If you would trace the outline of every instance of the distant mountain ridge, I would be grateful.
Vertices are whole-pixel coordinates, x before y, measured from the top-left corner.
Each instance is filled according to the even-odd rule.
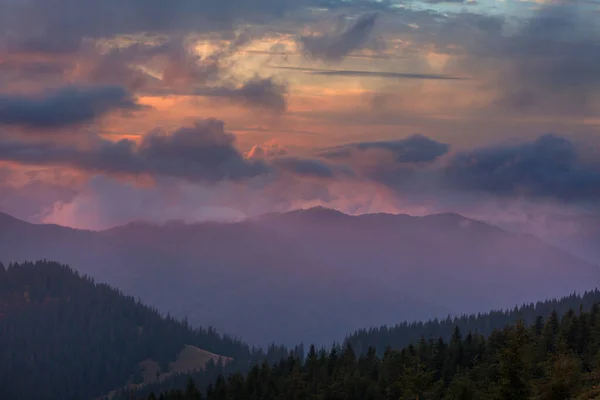
[[[57,260],[135,296],[164,313],[189,318],[190,322],[212,325],[221,331],[242,337],[252,344],[266,345],[271,341],[292,345],[304,341],[326,346],[352,331],[366,327],[509,307],[543,298],[559,297],[594,288],[600,284],[600,269],[534,237],[516,235],[491,225],[450,213],[416,217],[406,215],[374,214],[352,216],[322,207],[285,213],[272,213],[240,222],[170,223],[164,224],[134,223],[98,232],[77,230],[53,225],[36,225],[0,216],[0,262],[42,259]]]
[[[530,216],[527,220],[514,222],[504,222],[500,226],[511,232],[522,232],[533,234],[550,243],[554,243],[580,257],[593,263],[600,265],[600,216],[596,215],[582,214],[572,214],[549,213],[547,214]]]

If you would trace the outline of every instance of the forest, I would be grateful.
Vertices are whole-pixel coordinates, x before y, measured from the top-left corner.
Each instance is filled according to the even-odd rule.
[[[247,375],[237,374],[221,377],[202,394],[191,379],[186,389],[148,396],[147,400],[204,399],[208,400],[283,399],[299,400],[308,399],[339,400],[410,400],[444,399],[467,400],[481,399],[516,400],[537,399],[541,400],[600,399],[600,309],[596,304],[590,312],[569,310],[561,319],[554,310],[545,319],[540,316],[529,327],[521,320],[500,330],[494,330],[488,337],[470,332],[463,334],[457,326],[449,340],[422,339],[401,349],[388,348],[381,358],[373,347],[360,357],[349,344],[342,348],[334,347],[328,351],[318,351],[312,346],[305,358],[290,356],[273,365],[264,364],[254,367]]]
[[[252,348],[240,340],[218,333],[212,328],[200,328],[164,315],[115,289],[79,274],[67,266],[47,261],[0,266],[0,399],[127,399],[177,398],[236,399],[304,398],[317,399],[439,399],[529,398],[534,399],[596,398],[600,362],[600,292],[596,291],[487,313],[420,322],[404,322],[392,327],[371,328],[355,332],[331,347],[321,348],[300,344],[294,348],[272,345],[265,349]],[[192,346],[228,358],[226,363],[209,361],[203,368],[176,373],[140,384],[140,365],[145,360],[154,360],[164,373],[185,346]],[[518,392],[506,392],[511,388],[520,388]]]
[[[423,322],[403,322],[392,327],[384,326],[359,330],[350,335],[346,339],[346,343],[351,344],[355,351],[359,353],[364,353],[371,347],[375,348],[381,356],[388,347],[397,348],[402,348],[422,338],[429,339],[437,339],[441,337],[446,340],[450,339],[456,327],[462,332],[469,332],[478,333],[487,337],[495,330],[513,324],[520,319],[527,325],[533,324],[539,316],[548,316],[554,311],[561,316],[567,314],[569,310],[591,310],[594,305],[600,302],[600,291],[596,290],[585,292],[581,295],[575,293],[566,297],[517,306],[508,310],[497,310],[475,315],[464,315],[451,318],[450,316],[442,320],[436,319]]]
[[[35,263],[13,264],[0,267],[0,399],[13,399],[76,400],[96,398],[128,384],[143,360],[153,359],[165,370],[185,345],[192,345],[233,359],[228,368],[236,368],[267,359],[278,360],[283,353],[272,347],[270,355],[258,349],[252,349],[239,340],[216,333],[213,329],[192,328],[185,322],[165,316],[111,287],[96,283],[90,277],[82,276],[68,267],[54,262],[41,261]],[[201,372],[208,378],[215,377],[223,371],[214,365]]]

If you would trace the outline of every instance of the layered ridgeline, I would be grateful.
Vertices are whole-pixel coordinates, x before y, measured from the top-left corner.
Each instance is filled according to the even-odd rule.
[[[600,292],[598,288],[581,294],[573,294],[566,297],[527,304],[504,310],[497,310],[486,313],[473,314],[426,321],[403,322],[393,326],[384,326],[358,330],[347,337],[344,343],[351,346],[358,354],[365,354],[369,348],[375,349],[379,355],[383,355],[389,346],[396,349],[402,348],[423,338],[427,340],[441,338],[445,340],[449,340],[457,327],[462,332],[470,332],[488,336],[495,330],[513,324],[520,320],[528,325],[533,324],[542,316],[549,316],[555,311],[559,317],[565,315],[571,310],[591,310],[593,306],[600,303]]]
[[[4,262],[50,259],[70,265],[77,270],[116,287],[164,313],[180,318],[187,317],[190,323],[214,326],[217,330],[241,337],[249,343],[263,346],[273,341],[292,346],[302,341],[327,347],[354,330],[372,326],[499,309],[542,299],[562,297],[574,291],[582,292],[600,286],[600,268],[531,236],[519,236],[490,225],[453,214],[443,214],[420,217],[384,214],[353,216],[321,208],[278,214],[271,214],[237,223],[163,224],[134,223],[101,232],[83,231],[52,225],[34,225],[0,214],[0,253]]]
[[[494,330],[489,337],[470,333],[465,335],[457,328],[449,340],[421,340],[400,350],[387,350],[382,357],[372,348],[360,357],[350,346],[319,352],[313,346],[306,357],[289,357],[273,365],[256,366],[247,375],[235,374],[225,378],[221,377],[202,394],[191,381],[185,391],[169,391],[159,397],[164,400],[221,400],[270,399],[395,400],[481,399],[514,400],[579,400],[600,398],[600,309],[596,304],[589,313],[569,312],[561,319],[553,312],[546,319],[539,317],[532,326],[527,326],[521,321],[502,330]],[[156,395],[149,395],[147,400],[156,400]]]
[[[251,349],[240,341],[218,334],[211,329],[192,328],[184,322],[167,317],[112,288],[79,275],[67,267],[52,262],[37,262],[0,268],[0,399],[39,400],[79,400],[92,399],[131,384],[162,381],[177,373],[200,370],[201,378],[209,381],[222,372],[244,370],[268,356],[272,361],[281,358],[285,353],[280,349],[272,348],[270,355]]]
[[[466,337],[473,336],[489,337],[495,331],[515,324],[519,321],[523,321],[525,325],[531,326],[536,325],[539,331],[541,325],[545,324],[543,315],[558,319],[566,316],[571,319],[574,315],[569,310],[586,311],[591,311],[595,305],[600,304],[600,291],[594,290],[581,295],[575,294],[562,298],[527,304],[507,310],[500,310],[484,313],[424,322],[404,322],[391,327],[383,327],[360,330],[347,337],[341,347],[351,347],[357,357],[366,355],[373,350],[378,357],[383,357],[389,349],[401,349],[425,341],[429,343],[441,340],[447,343],[459,334]],[[189,375],[185,374],[174,376],[164,381],[146,385],[137,391],[139,398],[149,397],[151,393],[159,393],[171,390],[181,390],[185,392],[185,388],[191,375],[194,383],[194,389],[203,392],[211,382],[206,380],[206,375],[198,373]],[[121,392],[119,399],[126,400],[131,399],[131,391]],[[267,367],[261,365],[261,373],[265,373]],[[338,347],[335,351],[343,350]],[[299,354],[296,350],[293,354]]]
[[[191,372],[197,387],[203,392],[219,375],[244,374],[258,364],[263,374],[270,368],[262,364],[266,359],[272,366],[276,361],[289,358],[300,359],[304,353],[301,345],[290,351],[273,345],[265,352],[250,348],[239,341],[218,334],[213,330],[193,329],[184,322],[160,315],[154,310],[108,286],[95,283],[89,278],[81,276],[67,267],[52,262],[39,262],[0,268],[0,399],[94,399],[106,395],[114,399],[131,399],[132,392],[139,398],[170,389],[184,388]],[[571,308],[579,311],[580,304],[588,311],[600,298],[600,292],[594,291],[581,296],[574,296],[521,307],[512,310],[426,323],[402,324],[395,327],[360,331],[348,337],[347,342],[355,346],[357,356],[367,353],[371,345],[383,352],[389,345],[397,349],[418,341],[421,334],[435,341],[439,337],[450,340],[458,324],[466,339],[469,331],[487,333],[515,322],[521,317],[542,326],[536,315],[550,315],[553,310],[558,310],[557,317],[561,318]],[[592,329],[590,320],[579,319],[573,323]],[[580,335],[588,331],[584,330],[571,335]]]

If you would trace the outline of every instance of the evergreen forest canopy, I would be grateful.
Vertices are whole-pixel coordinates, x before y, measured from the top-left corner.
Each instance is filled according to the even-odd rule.
[[[595,393],[591,383],[596,377],[600,333],[597,303],[600,295],[597,291],[491,313],[362,330],[347,337],[344,344],[328,350],[311,348],[307,355],[302,345],[289,349],[274,345],[265,350],[251,348],[239,340],[219,334],[212,329],[196,329],[181,321],[165,316],[116,290],[57,263],[43,261],[0,266],[0,399],[94,399],[111,393],[114,400],[131,399],[130,384],[139,383],[140,363],[153,359],[164,373],[187,345],[229,358],[227,363],[208,361],[205,366],[190,373],[174,373],[136,387],[135,398],[151,398],[151,393],[162,393],[165,399],[182,397],[235,398],[355,398],[435,398],[493,398],[502,394],[504,380],[511,379],[510,366],[521,363],[528,373],[522,376],[524,398],[546,395],[555,375],[572,381],[557,380],[558,390]],[[572,376],[564,372],[565,368],[578,372]],[[522,352],[527,355],[522,359],[514,354]],[[580,308],[590,312],[580,314]]]
[[[125,386],[136,371],[140,362],[149,359],[156,361],[164,371],[186,345],[192,345],[210,352],[232,358],[227,368],[235,369],[268,358],[276,360],[284,353],[274,354],[277,349],[273,348],[270,355],[258,349],[252,349],[240,341],[217,333],[211,329],[194,329],[184,322],[167,317],[106,285],[96,283],[89,277],[81,276],[67,266],[45,261],[34,263],[15,264],[0,268],[0,381],[0,399],[81,400],[95,398]],[[210,378],[224,372],[222,368],[214,364],[208,366],[203,373]]]
[[[305,358],[291,356],[273,365],[255,366],[247,375],[237,374],[219,378],[207,388],[204,396],[191,379],[186,390],[174,390],[161,394],[158,398],[164,400],[287,399],[291,400],[314,399],[341,400],[420,400],[435,399],[538,400],[600,399],[600,308],[595,304],[590,312],[575,312],[571,310],[561,319],[554,310],[546,319],[538,317],[532,326],[526,326],[522,320],[501,330],[494,330],[488,339],[482,335],[470,333],[464,335],[457,326],[449,340],[423,340],[398,350],[388,349],[381,358],[372,346],[362,357],[349,344],[344,348],[334,347],[329,351],[318,351],[312,346]],[[157,400],[156,395],[152,394],[146,399]]]
[[[404,322],[392,327],[385,326],[357,331],[346,338],[346,343],[350,344],[357,353],[364,354],[370,346],[376,349],[378,354],[382,356],[388,347],[397,348],[402,348],[423,338],[428,339],[437,339],[441,337],[445,340],[449,340],[457,327],[463,332],[469,332],[478,333],[487,337],[495,330],[515,323],[519,318],[527,325],[533,324],[539,316],[549,316],[555,310],[559,316],[565,315],[571,310],[591,310],[594,305],[600,302],[600,293],[597,289],[580,295],[575,293],[564,298],[548,300],[514,307],[510,310],[498,310],[476,315],[468,315],[440,320],[436,319],[425,322]]]

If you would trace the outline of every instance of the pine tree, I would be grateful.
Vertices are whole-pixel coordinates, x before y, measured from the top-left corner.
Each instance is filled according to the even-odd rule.
[[[515,400],[526,400],[529,398],[530,390],[528,379],[529,375],[528,366],[525,361],[525,354],[528,350],[527,347],[528,341],[527,332],[522,321],[518,321],[514,330],[508,333],[509,336],[507,346],[502,352],[500,363],[501,372],[500,389],[501,398]]]
[[[185,392],[184,399],[187,400],[202,400],[202,396],[198,389],[197,388],[191,376],[188,380]]]
[[[570,399],[576,392],[579,387],[581,380],[581,363],[576,357],[569,355],[566,351],[561,350],[554,356],[549,369],[548,377],[545,381],[545,385],[543,389],[542,396],[543,400],[559,400]]]

